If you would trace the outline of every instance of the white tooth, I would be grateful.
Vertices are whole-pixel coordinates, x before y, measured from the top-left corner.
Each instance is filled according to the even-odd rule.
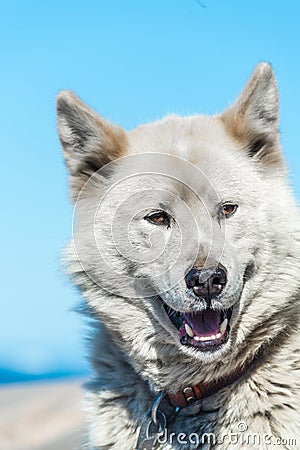
[[[222,337],[222,333],[220,332],[218,333],[213,335],[205,336],[194,336],[194,340],[199,341],[205,342],[206,341],[214,340],[218,339]]]
[[[192,329],[186,322],[185,327],[186,332],[192,339],[194,336],[194,334]]]
[[[220,326],[220,332],[223,333],[225,332],[227,327],[228,321],[228,320],[226,317]]]

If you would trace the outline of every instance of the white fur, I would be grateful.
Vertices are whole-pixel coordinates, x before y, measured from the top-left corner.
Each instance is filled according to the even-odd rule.
[[[85,125],[90,133],[80,149],[84,174],[80,170],[78,148],[74,156],[77,166],[72,165],[72,146],[68,118],[72,109],[72,140],[76,131],[73,114],[80,120],[80,101],[62,93],[59,98],[59,130],[72,178],[73,197],[78,197],[75,213],[74,239],[66,250],[67,269],[81,290],[94,322],[94,331],[91,341],[91,359],[95,372],[94,380],[86,385],[86,406],[89,425],[89,448],[95,450],[134,450],[139,427],[158,392],[179,390],[202,381],[208,382],[230,374],[242,365],[262,347],[264,352],[247,375],[213,395],[182,411],[169,427],[170,433],[215,433],[217,437],[237,431],[238,423],[245,422],[248,434],[272,435],[273,442],[249,445],[234,445],[227,440],[212,447],[221,450],[241,448],[277,449],[300,448],[300,438],[299,272],[300,264],[300,225],[299,212],[290,190],[279,144],[277,91],[272,69],[263,63],[257,69],[236,104],[219,116],[167,117],[160,121],[140,127],[122,136],[124,158],[116,160],[108,155],[110,166],[101,167],[104,153],[110,151],[105,144],[105,128]],[[207,258],[221,263],[228,269],[228,283],[221,297],[212,307],[234,307],[229,341],[214,354],[200,352],[180,344],[177,330],[166,315],[158,295],[170,306],[181,311],[204,308],[185,286],[184,275],[191,266],[204,263]],[[144,219],[147,212],[159,207],[161,202],[169,206],[175,219],[171,226],[158,228]],[[230,199],[239,205],[236,214],[224,222],[218,222],[216,215],[217,204]],[[100,172],[95,173],[88,164],[91,142],[98,142],[98,147],[92,149],[93,159],[98,151]],[[177,442],[160,446],[163,450],[196,448],[191,445],[180,446]],[[275,438],[296,439],[297,445],[275,444]],[[82,179],[90,170],[90,177],[81,191]],[[245,279],[245,270],[251,266],[251,275]],[[60,102],[68,102],[67,110]],[[208,444],[200,448],[213,448]]]

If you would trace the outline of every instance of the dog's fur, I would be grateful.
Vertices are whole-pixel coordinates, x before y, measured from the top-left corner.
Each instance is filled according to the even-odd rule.
[[[210,117],[202,116],[179,117],[172,115],[154,123],[141,126],[129,132],[107,122],[90,109],[72,93],[64,91],[59,94],[57,104],[59,133],[70,178],[71,192],[79,212],[73,240],[66,250],[66,258],[69,272],[81,290],[96,329],[92,339],[91,358],[96,377],[86,387],[87,411],[89,426],[89,448],[96,450],[131,450],[135,448],[139,428],[156,396],[161,391],[177,391],[188,385],[219,379],[233,373],[261,348],[262,354],[242,377],[213,395],[182,410],[169,427],[170,433],[214,433],[218,436],[237,432],[237,423],[244,422],[247,426],[247,434],[271,435],[275,438],[296,439],[297,443],[237,445],[227,440],[214,446],[205,443],[201,448],[229,449],[234,448],[300,448],[300,380],[299,313],[300,224],[299,213],[288,184],[285,164],[279,143],[277,87],[271,67],[264,63],[258,65],[246,87],[236,102],[222,114]],[[221,263],[227,268],[229,281],[221,296],[211,307],[233,307],[230,340],[215,352],[202,352],[180,344],[177,331],[162,307],[162,302],[179,311],[201,310],[206,306],[187,290],[184,280],[185,273],[193,266],[202,267],[208,258]],[[120,224],[112,219],[122,200],[142,192],[143,214],[139,214],[139,208],[128,232],[135,253],[149,250],[149,235],[158,228],[144,219],[146,212],[158,207],[160,201],[171,205],[174,222],[170,227],[159,227],[159,233],[151,235],[152,243],[164,241],[169,250],[154,260],[131,259],[116,247],[113,237],[124,243],[127,231],[123,212],[120,216]],[[237,213],[225,221],[217,218],[215,210],[218,198],[238,203]],[[94,239],[90,239],[89,219],[94,213],[104,191],[110,193],[108,201],[103,203],[100,220],[93,222]],[[182,445],[174,442],[161,445],[160,449],[196,448],[190,444]],[[182,247],[177,249],[179,230],[176,226],[177,216],[183,232]],[[156,163],[150,158],[157,155],[159,178],[152,174]],[[181,255],[173,277],[174,255],[181,251]],[[111,232],[115,222],[120,233],[125,235],[112,237]],[[192,174],[193,167],[202,172],[200,178]],[[182,177],[183,183],[176,182],[169,174]],[[197,194],[186,186],[189,180],[197,190]],[[190,218],[194,219],[198,232],[194,233]],[[215,234],[211,243],[210,226]],[[127,291],[127,279],[133,281]],[[104,263],[108,258],[111,271]],[[141,173],[142,177],[126,176]]]

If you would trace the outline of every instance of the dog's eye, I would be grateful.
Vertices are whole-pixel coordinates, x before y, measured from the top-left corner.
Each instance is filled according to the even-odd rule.
[[[169,215],[165,212],[164,211],[160,211],[149,215],[145,217],[145,219],[154,224],[160,225],[164,225],[169,226],[170,224],[170,219]]]
[[[232,216],[236,211],[238,207],[238,205],[230,203],[225,203],[227,204],[223,204],[220,209],[219,215],[222,217],[228,218]]]

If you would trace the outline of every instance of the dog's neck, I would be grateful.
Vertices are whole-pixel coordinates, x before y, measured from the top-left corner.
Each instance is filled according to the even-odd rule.
[[[208,397],[216,393],[220,390],[230,385],[239,379],[250,370],[253,366],[256,360],[261,356],[262,350],[259,350],[255,355],[248,358],[243,365],[239,367],[234,371],[225,377],[207,383],[203,381],[191,386],[186,386],[181,390],[174,393],[169,391],[166,396],[169,403],[173,406],[177,408],[181,408],[192,405],[196,401],[206,397]]]

